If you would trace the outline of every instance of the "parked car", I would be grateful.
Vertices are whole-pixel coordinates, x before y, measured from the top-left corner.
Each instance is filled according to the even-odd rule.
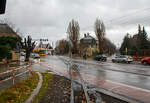
[[[118,63],[122,62],[123,63],[129,63],[133,62],[133,58],[130,56],[124,55],[121,55],[117,56],[114,58],[112,60],[113,63],[117,62]]]
[[[150,57],[146,58],[143,58],[141,61],[142,64],[147,65],[145,64],[150,64]]]
[[[25,56],[27,54],[23,52],[20,52],[21,57],[22,56]]]
[[[39,58],[40,58],[39,54],[31,53],[30,56],[32,58],[36,58],[34,59]]]
[[[107,60],[107,56],[103,55],[97,55],[93,58],[95,59],[93,60],[102,61],[106,62]]]

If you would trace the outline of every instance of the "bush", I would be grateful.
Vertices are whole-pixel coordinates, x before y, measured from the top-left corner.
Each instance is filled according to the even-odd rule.
[[[39,78],[37,74],[36,73],[32,73],[33,75],[25,80],[19,83],[14,85],[13,87],[6,90],[0,92],[0,103],[24,103],[26,99],[30,96],[31,92],[36,88],[39,81]]]
[[[5,37],[0,37],[0,45],[7,45],[12,49],[14,49],[16,46],[17,42],[20,42],[21,40],[21,38],[20,38],[9,36]]]
[[[10,56],[10,48],[7,44],[6,46],[0,45],[0,57],[1,59],[6,58]]]

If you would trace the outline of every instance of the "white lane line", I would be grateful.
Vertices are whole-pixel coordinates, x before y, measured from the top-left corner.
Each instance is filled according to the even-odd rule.
[[[109,80],[105,80],[106,82],[110,82],[111,83],[120,85],[131,88],[135,89],[146,92],[150,93],[150,90],[145,89],[133,86],[129,85],[116,82],[111,81]]]
[[[135,89],[146,92],[150,93],[150,90],[145,89],[133,86],[121,83],[115,82],[110,80],[106,80],[102,78],[101,78],[91,75],[83,73],[81,73],[81,75],[85,81],[87,81],[85,77],[84,79],[84,76],[91,76],[97,79],[99,79],[107,82],[110,83],[120,85],[115,88],[119,87],[118,88],[122,86],[123,86]],[[89,83],[90,83],[90,82],[89,81]],[[97,86],[98,86],[98,85],[97,84]]]

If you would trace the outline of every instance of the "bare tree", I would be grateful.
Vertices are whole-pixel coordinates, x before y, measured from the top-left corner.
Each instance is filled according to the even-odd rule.
[[[97,18],[95,22],[95,23],[94,27],[96,36],[98,40],[99,52],[102,53],[103,53],[104,37],[105,37],[105,28],[104,24],[101,20]]]
[[[112,43],[108,38],[104,38],[104,43],[103,47],[104,53],[106,53],[110,55],[114,54],[116,52],[116,48],[115,44]]]
[[[60,55],[61,54],[65,54],[69,52],[69,42],[67,40],[63,39],[58,41],[60,42],[59,43],[57,47],[58,47]]]
[[[77,52],[78,54],[78,47],[77,49],[78,43],[78,42],[80,35],[80,28],[78,22],[74,20],[72,20],[69,24],[67,31],[70,42],[71,40],[72,46],[72,52],[76,54]]]
[[[27,38],[24,38],[24,42],[21,42],[21,45],[24,50],[25,48],[26,54],[25,61],[29,61],[30,54],[33,50],[35,47],[35,42],[36,41],[32,42],[32,39],[29,35]]]

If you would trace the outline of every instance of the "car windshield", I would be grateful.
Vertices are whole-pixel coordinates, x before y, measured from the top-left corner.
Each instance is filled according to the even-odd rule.
[[[126,56],[120,56],[120,58],[126,58]]]
[[[132,59],[131,55],[130,57],[129,55],[128,58]]]

